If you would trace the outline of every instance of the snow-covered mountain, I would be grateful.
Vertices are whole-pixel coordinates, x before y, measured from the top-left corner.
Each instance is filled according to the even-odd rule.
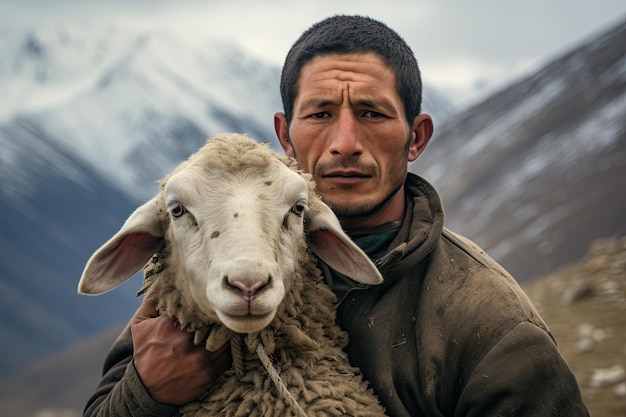
[[[279,93],[279,68],[251,57],[233,45],[209,40],[190,45],[168,32],[146,32],[106,25],[99,27],[52,23],[30,29],[0,28],[0,212],[6,214],[0,218],[0,305],[2,338],[0,342],[0,376],[106,326],[129,317],[138,304],[133,294],[140,284],[136,280],[111,293],[95,298],[76,295],[76,285],[89,254],[114,233],[134,207],[157,192],[154,182],[194,151],[212,134],[228,131],[244,132],[275,147],[272,118],[281,108]],[[425,98],[424,109],[444,117],[451,112],[451,106],[433,90]]]
[[[4,35],[1,50],[5,58],[0,74],[0,91],[7,91],[0,112],[3,127],[9,129],[18,122],[37,124],[59,145],[66,148],[113,183],[134,194],[139,190],[144,198],[155,190],[144,186],[158,178],[192,152],[211,134],[224,131],[246,131],[260,140],[272,142],[271,117],[280,105],[278,90],[278,69],[249,58],[232,46],[207,41],[200,49],[193,49],[172,35],[164,33],[138,33],[107,27],[100,30],[54,25],[24,33]],[[19,171],[10,152],[2,156],[7,173]],[[5,134],[0,137],[0,145],[22,146],[22,140]],[[24,179],[13,186],[18,189],[33,179]]]

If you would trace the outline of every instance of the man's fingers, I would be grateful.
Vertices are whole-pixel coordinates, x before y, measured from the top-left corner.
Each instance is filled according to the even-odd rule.
[[[232,357],[229,342],[216,351],[212,352],[207,351],[204,347],[194,347],[191,354],[198,366],[197,371],[204,374],[209,382],[209,385],[213,384],[223,373],[232,367]]]

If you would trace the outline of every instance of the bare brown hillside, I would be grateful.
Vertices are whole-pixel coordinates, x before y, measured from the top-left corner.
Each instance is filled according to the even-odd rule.
[[[583,397],[592,417],[611,417],[626,416],[626,236],[618,239],[600,240],[595,241],[584,258],[526,286],[525,289],[557,338],[561,351],[575,373],[582,390]]]

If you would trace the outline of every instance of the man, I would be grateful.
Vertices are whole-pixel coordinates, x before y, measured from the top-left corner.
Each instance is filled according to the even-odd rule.
[[[394,31],[373,19],[355,16],[334,16],[311,27],[295,43],[287,56],[280,83],[284,112],[275,114],[275,131],[286,154],[296,158],[304,169],[313,175],[320,194],[340,218],[342,226],[376,263],[386,281],[380,286],[362,288],[322,264],[324,275],[339,299],[338,322],[350,334],[349,357],[371,383],[390,416],[588,416],[574,376],[560,354],[553,337],[523,292],[507,273],[470,241],[443,228],[443,211],[437,193],[425,180],[407,172],[407,163],[421,155],[433,134],[432,118],[420,112],[421,83],[417,64],[410,48]],[[164,416],[177,414],[178,406],[197,398],[232,364],[228,348],[212,353],[192,345],[190,336],[144,302],[106,358],[103,380],[85,408],[85,416]]]

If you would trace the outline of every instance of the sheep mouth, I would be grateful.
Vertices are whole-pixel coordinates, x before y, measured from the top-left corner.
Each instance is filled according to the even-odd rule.
[[[271,315],[275,315],[276,309],[258,306],[252,301],[248,303],[242,302],[237,307],[229,309],[229,311],[225,312],[221,312],[225,315],[233,319],[240,319],[242,320],[248,318],[253,319],[258,318],[262,318]]]
[[[221,312],[221,314],[233,320],[247,320],[262,319],[268,316],[272,316],[277,312],[277,307],[270,300],[257,298],[247,299],[238,295],[237,297],[232,297],[229,302],[220,306],[216,306],[216,310]]]
[[[249,333],[262,330],[263,328],[267,327],[274,317],[276,312],[272,311],[273,312],[262,314],[246,314],[242,315],[223,313],[217,315],[225,326],[238,333]]]

